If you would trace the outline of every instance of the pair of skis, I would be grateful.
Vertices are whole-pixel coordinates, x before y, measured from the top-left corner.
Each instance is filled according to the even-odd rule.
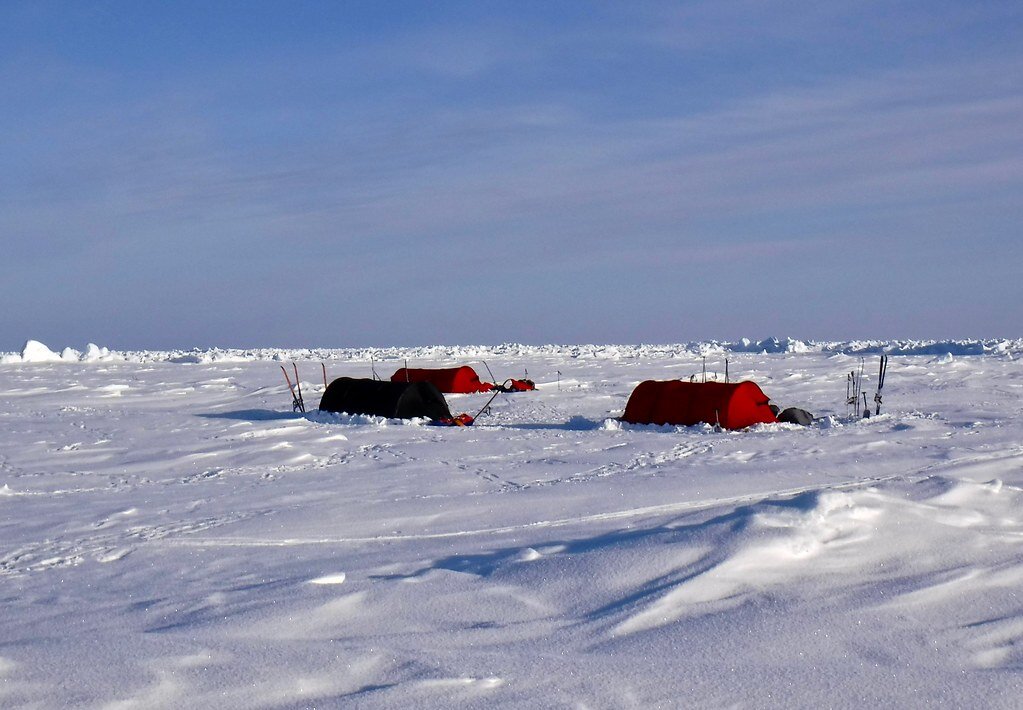
[[[850,372],[847,376],[847,406],[853,407],[853,417],[857,419],[861,417],[861,399],[862,401],[862,416],[865,418],[870,416],[870,409],[867,398],[867,393],[863,391],[864,359],[861,357],[859,369]],[[874,396],[875,410],[874,414],[879,416],[882,402],[882,392],[886,376],[888,361],[888,356],[883,353],[880,357],[876,392]]]
[[[295,383],[293,384],[287,370],[284,365],[280,365],[293,399],[293,412],[305,413],[306,411],[301,388],[301,384],[297,368],[297,363],[292,363],[295,379]],[[323,374],[324,390],[327,386],[327,380],[325,364],[321,362],[321,366]]]
[[[876,406],[875,414],[879,416],[882,402],[882,391],[884,384],[887,368],[888,360],[888,356],[883,354],[880,359],[877,387],[874,399]]]
[[[301,389],[301,384],[298,373],[296,364],[292,363],[294,369],[295,381],[295,385],[293,385],[285,366],[280,365],[293,399],[293,412],[298,412],[305,413],[305,407]]]

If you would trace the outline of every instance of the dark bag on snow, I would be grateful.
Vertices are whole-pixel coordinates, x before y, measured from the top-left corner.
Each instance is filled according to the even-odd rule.
[[[804,426],[808,426],[812,424],[814,420],[814,416],[805,410],[799,408],[791,407],[781,411],[777,416],[779,422],[790,423]]]

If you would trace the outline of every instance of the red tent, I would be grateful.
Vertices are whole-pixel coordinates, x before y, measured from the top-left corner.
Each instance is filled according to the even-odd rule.
[[[392,382],[429,382],[436,386],[442,393],[467,393],[486,392],[493,389],[493,384],[481,382],[476,372],[469,365],[453,368],[400,368],[390,378]]]
[[[718,424],[727,429],[741,429],[757,423],[774,423],[778,421],[775,415],[768,405],[769,399],[755,382],[726,383],[716,382],[696,383],[676,380],[668,381],[647,380],[639,384],[629,398],[622,421],[641,424],[664,424],[689,426],[701,423]]]

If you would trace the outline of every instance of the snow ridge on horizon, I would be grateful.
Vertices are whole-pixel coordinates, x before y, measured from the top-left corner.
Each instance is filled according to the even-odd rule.
[[[29,339],[19,353],[0,353],[0,364],[119,361],[136,362],[172,362],[186,364],[238,361],[331,360],[365,360],[434,359],[446,357],[456,359],[510,356],[565,356],[573,358],[633,358],[647,356],[669,357],[733,353],[766,354],[809,353],[813,352],[854,355],[886,354],[899,356],[922,355],[974,356],[987,354],[1013,356],[1023,353],[1023,339],[858,339],[842,341],[819,341],[772,337],[756,341],[745,338],[733,342],[713,340],[658,344],[559,344],[529,345],[518,343],[506,343],[498,345],[449,345],[340,348],[222,348],[218,347],[166,350],[112,350],[89,343],[82,352],[66,346],[59,354],[38,340]]]

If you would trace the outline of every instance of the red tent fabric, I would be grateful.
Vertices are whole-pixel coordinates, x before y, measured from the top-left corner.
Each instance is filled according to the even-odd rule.
[[[536,390],[536,385],[532,380],[524,379],[509,379],[502,385],[510,392],[520,392]]]
[[[696,383],[676,380],[668,381],[647,380],[639,384],[630,396],[622,420],[628,423],[690,426],[701,423],[718,424],[727,429],[740,429],[759,423],[777,423],[777,418],[768,405],[769,399],[755,382],[747,381],[736,383],[724,383],[718,382]]]
[[[481,382],[476,372],[469,365],[453,368],[400,368],[390,378],[392,382],[418,382],[425,381],[433,384],[443,393],[467,393],[486,392],[493,389],[493,384]]]

